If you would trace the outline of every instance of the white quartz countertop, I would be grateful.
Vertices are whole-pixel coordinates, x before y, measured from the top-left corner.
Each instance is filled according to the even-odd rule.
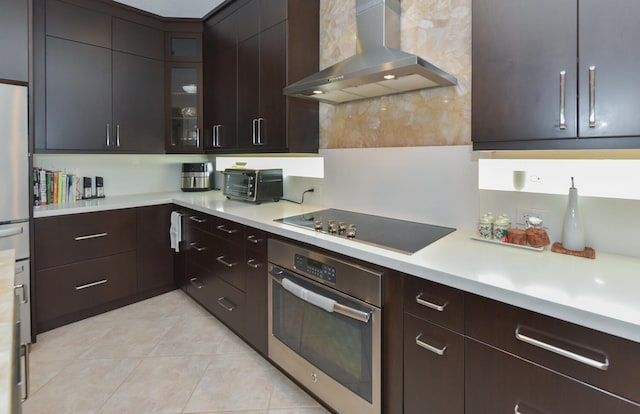
[[[0,413],[11,413],[11,393],[14,388],[12,385],[13,377],[12,365],[15,357],[14,355],[15,351],[13,344],[14,326],[14,301],[15,297],[14,288],[15,256],[14,249],[0,251]]]
[[[52,206],[36,207],[34,214],[35,218],[168,203],[172,203],[224,218],[402,272],[598,330],[635,341],[640,343],[640,258],[596,252],[596,259],[579,258],[550,252],[549,247],[541,252],[472,240],[473,233],[458,230],[411,255],[407,255],[368,245],[275,222],[279,218],[328,208],[316,205],[299,205],[285,201],[255,205],[239,201],[228,200],[218,191],[196,193],[178,192],[112,197],[99,200],[81,201],[72,206]]]

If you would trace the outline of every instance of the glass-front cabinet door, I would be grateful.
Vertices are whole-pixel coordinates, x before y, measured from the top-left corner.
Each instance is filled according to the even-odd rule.
[[[175,153],[202,152],[204,147],[202,131],[202,95],[202,58],[201,54],[202,34],[197,32],[185,33],[168,32],[166,36],[165,48],[166,64],[166,89],[167,93],[166,108],[166,152]]]
[[[167,152],[201,152],[203,148],[201,113],[202,104],[201,77],[201,64],[191,63],[168,63],[167,73],[169,78],[169,101],[167,118],[168,122],[167,132],[168,136],[167,143]]]

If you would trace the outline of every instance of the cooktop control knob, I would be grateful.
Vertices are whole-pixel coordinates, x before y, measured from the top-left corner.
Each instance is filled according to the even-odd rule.
[[[335,220],[330,220],[328,224],[328,232],[332,234],[334,234],[338,232],[338,225]]]
[[[356,236],[357,230],[355,224],[351,224],[347,227],[346,232],[347,239],[348,238],[355,238]]]
[[[316,220],[314,223],[314,227],[315,231],[322,231],[324,226],[322,220]]]

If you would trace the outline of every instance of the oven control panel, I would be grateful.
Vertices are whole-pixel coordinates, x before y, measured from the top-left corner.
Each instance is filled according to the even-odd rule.
[[[295,254],[295,268],[332,284],[336,284],[336,268],[321,262],[299,254]]]

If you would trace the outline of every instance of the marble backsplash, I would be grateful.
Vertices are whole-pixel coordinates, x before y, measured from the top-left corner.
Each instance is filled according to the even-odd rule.
[[[402,0],[401,41],[402,49],[418,55],[458,78],[457,86],[424,90],[336,105],[320,104],[320,149],[341,148],[403,147],[457,145],[470,145],[471,138],[471,0]],[[320,43],[320,67],[324,68],[356,53],[355,0],[321,0]]]

